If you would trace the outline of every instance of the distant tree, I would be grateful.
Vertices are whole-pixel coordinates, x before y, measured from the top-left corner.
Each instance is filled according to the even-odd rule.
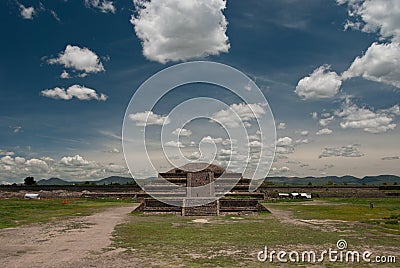
[[[345,186],[347,186],[348,185],[346,181],[344,181],[343,184]]]
[[[312,186],[312,183],[310,182],[308,182],[308,186]]]
[[[398,183],[396,182],[394,182],[393,185],[398,185]]]
[[[365,181],[364,183],[362,183],[363,186],[367,186],[366,185]]]
[[[331,185],[330,186],[334,184],[332,180],[329,180],[327,183],[327,185]]]
[[[28,186],[33,185],[37,184],[36,183],[35,179],[33,178],[35,177],[26,177],[24,180],[24,184]]]
[[[89,185],[91,183],[89,181],[85,181],[84,183],[85,185]]]
[[[383,182],[383,185],[387,185],[387,182]]]

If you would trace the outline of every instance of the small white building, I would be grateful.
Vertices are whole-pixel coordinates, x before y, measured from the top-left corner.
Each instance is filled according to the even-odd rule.
[[[302,198],[311,199],[312,198],[311,194],[304,193],[300,193],[300,197]]]
[[[290,198],[290,195],[287,193],[278,193],[278,197],[281,198]]]
[[[24,196],[25,199],[40,199],[40,195],[38,194],[30,193],[26,193]]]

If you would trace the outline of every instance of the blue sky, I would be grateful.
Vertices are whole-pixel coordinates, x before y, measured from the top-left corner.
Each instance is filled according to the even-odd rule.
[[[224,1],[220,0],[160,1],[123,1],[85,0],[21,1],[7,0],[0,3],[1,36],[0,51],[0,182],[19,182],[29,174],[39,178],[59,177],[72,180],[90,180],[112,175],[128,175],[121,144],[121,134],[125,111],[132,96],[142,83],[157,72],[175,64],[195,60],[208,60],[233,66],[253,79],[266,98],[274,116],[277,128],[277,152],[270,175],[300,176],[400,174],[398,170],[400,151],[399,137],[400,39],[400,3],[395,0],[344,0]],[[178,90],[161,104],[155,114],[162,117],[174,103],[191,96],[217,96],[231,106],[239,101],[213,86],[190,85]],[[198,143],[205,137],[218,138],[221,133],[206,126],[209,122],[200,120],[197,124],[190,125],[192,134],[182,138]],[[139,167],[133,173],[136,178],[152,175]]]

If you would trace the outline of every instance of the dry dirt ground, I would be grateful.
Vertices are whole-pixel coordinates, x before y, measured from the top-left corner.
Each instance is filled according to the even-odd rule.
[[[134,264],[125,259],[126,263],[115,263],[116,256],[123,253],[124,249],[112,248],[111,243],[112,233],[116,225],[123,222],[127,218],[127,214],[136,208],[131,206],[129,207],[122,207],[112,208],[90,216],[74,218],[66,220],[15,228],[9,228],[0,230],[0,257],[1,267],[131,267],[140,266],[140,264]]]

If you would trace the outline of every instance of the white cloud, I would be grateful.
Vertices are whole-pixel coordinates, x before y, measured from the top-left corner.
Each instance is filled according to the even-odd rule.
[[[184,128],[178,128],[176,129],[171,133],[178,136],[188,136],[192,135],[192,131]]]
[[[388,112],[388,110],[379,110],[376,112],[367,108],[363,107],[359,107],[351,102],[349,98],[346,98],[345,102],[342,105],[341,110],[336,111],[335,114],[344,120],[339,125],[344,129],[348,128],[361,129],[370,133],[380,133],[387,132],[388,130],[392,130],[397,126],[393,121],[393,115]]]
[[[289,137],[285,137],[283,138],[279,138],[277,142],[277,146],[288,146],[292,145],[293,139]]]
[[[14,165],[15,163],[14,164],[14,160],[11,156],[7,155],[8,156],[5,156],[0,159],[1,163],[8,165]]]
[[[35,171],[37,172],[41,171],[45,172],[49,170],[49,166],[48,165],[45,161],[38,159],[32,158],[34,159],[30,159],[25,162],[26,165],[31,168],[31,171]]]
[[[12,128],[13,133],[20,133],[22,129],[22,127],[20,126],[10,126],[11,130]]]
[[[61,20],[57,13],[53,10],[49,10],[50,14],[54,17],[53,18],[59,22],[61,21]]]
[[[114,5],[113,6],[113,1],[101,0],[85,0],[85,5],[88,7],[90,7],[98,9],[102,12],[105,13],[115,13],[116,9]]]
[[[248,142],[250,143],[248,144],[250,148],[260,148],[262,147],[262,143],[258,141],[250,141],[252,142]]]
[[[77,76],[84,77],[91,73],[96,73],[100,72],[105,71],[104,67],[99,58],[94,52],[87,48],[80,48],[79,46],[67,45],[64,52],[60,53],[57,58],[54,58],[47,60],[48,64],[60,64],[67,68],[80,72]]]
[[[131,22],[134,26],[136,34],[142,41],[143,51],[143,55],[150,60],[157,61],[161,63],[184,60],[212,55],[217,55],[222,52],[228,52],[230,45],[226,34],[227,22],[222,12],[226,6],[226,0],[210,0],[206,1],[196,0],[134,0],[135,5],[137,12],[136,16],[132,16]]]
[[[79,155],[73,156],[66,156],[57,161],[50,157],[46,156],[38,158],[26,159],[22,157],[18,156],[14,158],[10,156],[0,157],[0,176],[8,179],[11,181],[15,181],[27,176],[34,176],[36,179],[49,178],[49,176],[82,181],[82,180],[103,178],[110,175],[127,175],[127,169],[122,165],[112,163],[104,164],[88,160]]]
[[[393,106],[393,107],[386,109],[379,110],[382,112],[394,115],[400,116],[400,106],[396,104],[396,105]]]
[[[65,70],[64,69],[60,76],[61,78],[66,79],[71,78],[70,74]]]
[[[111,149],[106,151],[106,152],[111,153],[116,153],[116,154],[120,153],[120,150],[117,148],[113,148]]]
[[[338,93],[342,83],[342,80],[340,76],[334,72],[330,72],[330,65],[323,65],[318,68],[314,70],[310,76],[305,77],[299,81],[296,87],[295,92],[296,94],[304,99],[317,99],[330,98],[334,96]]]
[[[307,136],[309,133],[310,132],[306,130],[302,130],[300,133],[301,136]]]
[[[332,117],[324,118],[320,119],[319,121],[319,125],[323,127],[326,127],[327,126],[335,119],[334,116],[330,116]]]
[[[219,143],[223,142],[223,139],[221,138],[214,138],[210,136],[206,136],[205,138],[204,136],[200,142],[211,143]]]
[[[308,139],[299,139],[294,142],[297,144],[307,144],[311,141]]]
[[[62,88],[57,87],[53,89],[46,89],[42,91],[41,90],[41,95],[45,96],[46,97],[56,99],[69,100],[75,97],[76,98],[80,100],[91,100],[106,101],[108,97],[104,94],[103,93],[99,94],[94,90],[83,86],[77,85],[72,85],[66,90]]]
[[[15,162],[15,163],[20,165],[25,163],[26,161],[26,159],[22,157],[17,156],[17,158],[16,156],[14,160]]]
[[[243,124],[247,123],[252,120],[261,118],[261,116],[265,114],[264,104],[250,104],[241,103],[237,104],[231,104],[229,109],[221,110],[213,114],[211,118],[218,122],[231,128],[239,127],[243,122]]]
[[[185,147],[182,143],[178,141],[179,142],[175,141],[168,141],[170,142],[166,142],[164,145],[164,146],[171,147],[181,147],[181,148]]]
[[[124,166],[116,164],[109,164],[104,167],[105,172],[112,173],[116,173],[120,174],[127,173],[128,171],[128,169]]]
[[[281,167],[278,168],[276,167],[272,167],[271,169],[271,173],[276,175],[279,174],[286,173],[290,172],[290,168],[289,168],[285,166]]]
[[[160,125],[169,124],[170,122],[168,116],[163,116],[156,114],[155,114],[151,111],[144,111],[146,112],[141,112],[133,114],[129,114],[129,118],[136,123],[136,126],[143,126],[156,125]]]
[[[289,137],[282,137],[284,138],[279,138],[276,143],[276,149],[275,151],[278,155],[277,157],[279,158],[279,154],[280,155],[285,154],[290,154],[294,152],[293,139]]]
[[[345,71],[342,75],[344,79],[349,79],[355,77],[362,77],[368,80],[384,83],[400,88],[400,44],[398,43],[381,44],[377,43],[373,43],[368,49],[364,55],[355,59],[347,71]]]
[[[12,156],[16,153],[9,151],[7,151],[0,149],[0,155],[11,156]]]
[[[349,145],[340,147],[328,147],[323,149],[323,151],[319,157],[319,158],[330,157],[361,157],[365,155],[357,149],[361,146],[358,144],[351,144],[353,145]]]
[[[70,156],[66,156],[62,158],[61,159],[60,163],[66,166],[87,166],[91,164],[91,162],[85,159],[81,156],[80,155],[76,155],[72,157]]]
[[[396,42],[400,42],[400,22],[399,18],[400,10],[400,2],[397,0],[337,0],[337,4],[349,4],[349,9],[350,21],[347,22],[345,26],[369,33],[377,32],[382,39],[388,39]]]
[[[19,3],[20,12],[20,16],[21,14],[22,18],[32,20],[36,12],[34,7],[26,7],[23,5]]]
[[[331,129],[327,128],[325,128],[318,130],[316,133],[316,135],[330,135],[333,131]]]
[[[316,112],[312,112],[311,114],[313,119],[317,119],[318,117],[318,113]]]
[[[284,130],[282,129],[286,129],[286,123],[281,122],[281,123],[278,124],[277,129]]]

